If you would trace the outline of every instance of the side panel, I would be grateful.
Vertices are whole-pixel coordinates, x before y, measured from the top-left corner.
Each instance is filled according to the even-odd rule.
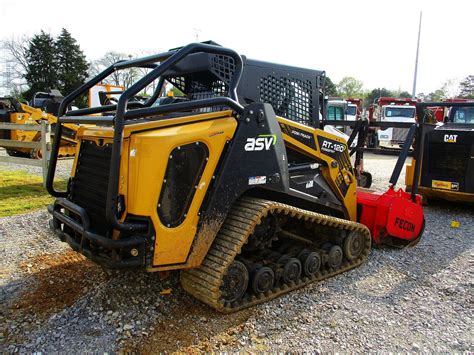
[[[279,124],[282,128],[283,136],[289,147],[318,161],[324,163],[321,168],[323,175],[333,191],[346,208],[347,212],[346,217],[353,221],[356,221],[356,181],[355,176],[349,156],[347,144],[345,140],[322,130],[308,127],[286,119],[278,117]]]
[[[239,120],[239,126],[216,173],[216,180],[205,202],[200,227],[185,267],[195,267],[200,265],[221,225],[224,221],[228,212],[236,200],[247,192],[256,189],[267,189],[284,193],[289,193],[289,180],[288,165],[285,146],[273,109],[269,104],[259,104],[255,103],[248,105]]]
[[[132,134],[130,139],[129,156],[129,179],[127,205],[128,214],[150,217],[153,224],[156,236],[154,248],[153,267],[174,264],[184,263],[196,233],[199,219],[199,211],[208,188],[213,178],[214,172],[227,142],[231,139],[234,134],[237,124],[235,118],[218,119],[148,131]],[[163,224],[158,215],[158,203],[163,186],[168,163],[172,157],[170,153],[178,147],[197,143],[206,145],[208,153],[208,158],[187,213],[184,219],[179,225],[170,228]]]

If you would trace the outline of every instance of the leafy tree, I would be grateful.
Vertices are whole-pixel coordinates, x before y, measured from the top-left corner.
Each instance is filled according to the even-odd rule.
[[[366,107],[374,103],[378,100],[379,97],[391,97],[395,96],[393,91],[389,90],[385,88],[376,88],[378,89],[374,89],[366,96],[365,101],[365,105]]]
[[[337,88],[336,86],[328,76],[326,76],[324,83],[324,94],[328,96],[336,96],[338,95]]]
[[[338,94],[344,98],[355,97],[362,97],[366,96],[363,90],[363,82],[352,77],[345,77],[341,79],[342,80],[338,83],[337,88]]]
[[[58,37],[55,42],[57,69],[57,78],[60,91],[66,94],[69,93],[84,83],[88,76],[88,71],[89,65],[82,51],[76,41],[67,30],[63,28],[60,35]]]
[[[29,100],[36,91],[44,91],[49,89],[58,88],[57,63],[55,49],[56,51],[54,38],[49,34],[41,30],[40,34],[34,35],[30,41],[26,53],[27,64],[25,78],[29,88],[23,95]]]
[[[403,91],[399,93],[398,97],[401,98],[411,98],[412,96],[409,92],[405,91]]]
[[[430,95],[427,95],[422,92],[417,94],[417,98],[421,100],[422,101],[428,101],[428,96]]]
[[[428,95],[427,100],[432,101],[442,101],[447,98],[447,96],[446,92],[442,89],[438,89]]]
[[[460,82],[459,87],[459,96],[463,98],[472,99],[474,99],[474,75],[470,75]]]
[[[5,87],[16,96],[20,96],[26,99],[30,99],[36,91],[47,91],[51,89],[57,89],[66,94],[82,84],[87,78],[88,64],[83,53],[76,41],[67,30],[63,29],[60,35],[55,39],[50,34],[43,31],[30,38],[25,36],[2,41],[2,48],[6,53],[8,59],[9,69],[1,76],[5,77]]]

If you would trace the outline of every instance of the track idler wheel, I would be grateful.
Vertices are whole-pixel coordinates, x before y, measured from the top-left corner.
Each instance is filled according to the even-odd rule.
[[[357,231],[353,231],[345,238],[343,246],[344,255],[345,255],[347,259],[351,261],[359,257],[364,249],[364,239],[361,233]]]
[[[298,258],[300,261],[302,265],[302,270],[304,275],[308,277],[312,276],[318,272],[321,266],[321,258],[319,254],[319,253],[311,251],[307,249],[305,249],[299,253]]]
[[[284,264],[283,268],[282,277],[284,283],[294,282],[300,278],[302,270],[302,266],[301,262],[297,258],[291,257],[288,255],[283,255],[278,261],[279,264]]]
[[[335,245],[330,248],[328,255],[328,266],[334,269],[338,269],[342,263],[343,257],[343,252],[340,246]]]
[[[270,267],[264,266],[255,269],[252,276],[251,289],[256,294],[264,293],[273,289],[274,284],[275,280],[275,276],[273,271]]]
[[[270,248],[273,242],[278,239],[277,235],[278,229],[278,220],[276,216],[272,214],[270,214],[261,220],[260,224],[256,225],[253,233],[249,239],[246,246],[246,250],[252,251],[261,250],[265,248]]]
[[[244,263],[236,260],[228,267],[226,274],[223,278],[222,284],[220,288],[222,298],[226,301],[231,303],[240,299],[245,293],[247,289],[249,282],[249,275],[248,270]]]

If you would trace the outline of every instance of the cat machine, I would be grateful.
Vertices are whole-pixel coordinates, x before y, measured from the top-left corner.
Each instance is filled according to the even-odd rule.
[[[417,181],[419,193],[427,200],[432,199],[438,199],[473,204],[474,200],[474,101],[465,101],[463,102],[426,102],[417,104],[417,111],[418,119],[424,121],[432,117],[433,107],[439,112],[443,112],[443,122],[424,125],[423,138],[415,148],[422,151],[417,154],[419,159],[413,159],[412,163],[406,167],[406,180],[407,190],[411,190]],[[417,179],[414,172],[417,164],[421,166],[421,173]]]

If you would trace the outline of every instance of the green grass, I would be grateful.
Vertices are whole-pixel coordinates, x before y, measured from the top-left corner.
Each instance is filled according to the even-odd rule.
[[[0,169],[0,217],[10,216],[44,208],[54,200],[42,185],[42,177],[29,174],[23,171],[12,171]],[[57,186],[58,189],[65,189],[66,185],[66,181],[58,181]]]

